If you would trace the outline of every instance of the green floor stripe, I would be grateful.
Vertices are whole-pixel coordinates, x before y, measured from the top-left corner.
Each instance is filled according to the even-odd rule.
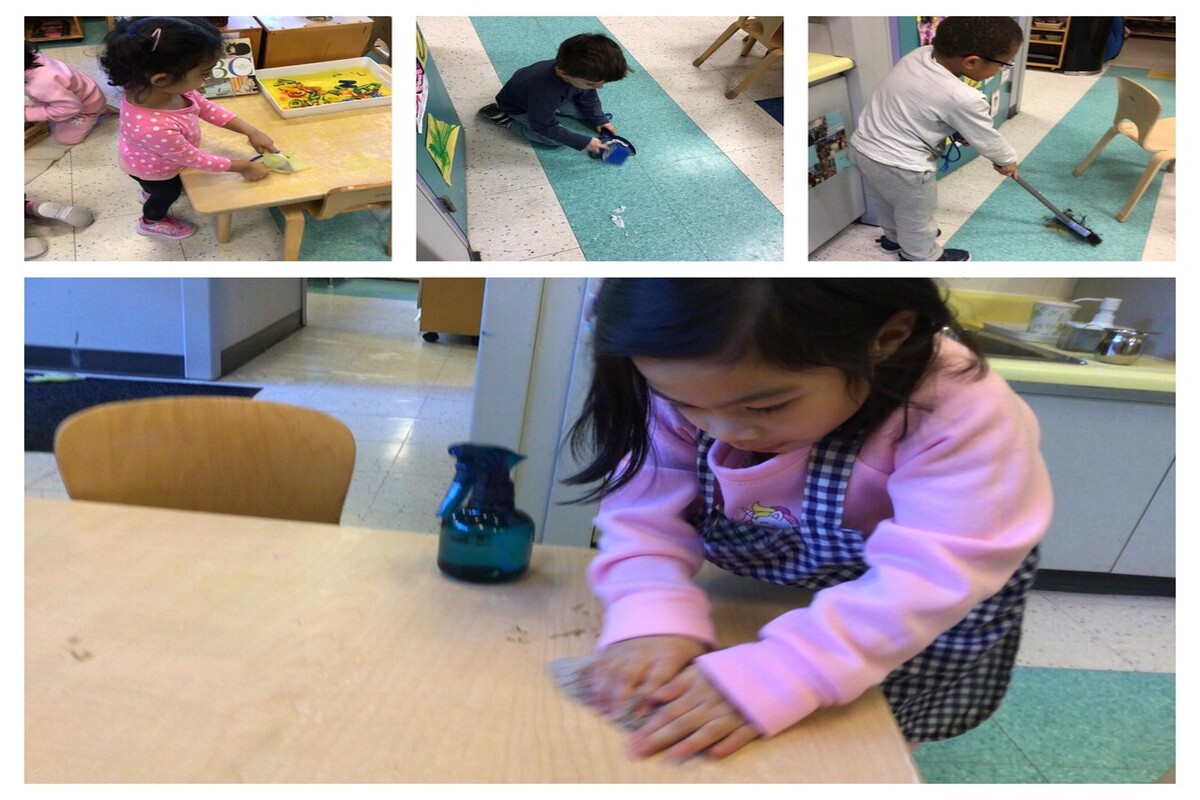
[[[345,212],[325,220],[315,219],[306,215],[299,257],[300,261],[392,261],[386,250],[391,211],[383,209],[364,210]],[[281,233],[285,230],[284,218],[278,208],[273,207],[268,210]]]
[[[924,744],[914,755],[927,783],[1152,783],[1176,762],[1175,674],[1017,667],[1005,701],[992,718],[974,730],[950,740]]]
[[[784,217],[626,51],[626,56],[634,73],[599,90],[602,103],[620,133],[634,143],[638,154],[619,167],[596,161],[573,149],[530,144],[502,130],[485,130],[481,135],[509,135],[514,147],[533,147],[587,260],[668,261],[783,260]],[[471,21],[501,81],[523,66],[553,57],[560,42],[582,32],[603,33],[618,41],[595,17],[471,17]],[[563,125],[594,135],[581,121],[564,120]],[[613,211],[622,208],[623,229],[612,222]]]
[[[1147,87],[1163,101],[1163,118],[1175,116],[1175,81],[1148,78],[1146,69],[1111,67],[1029,154],[1021,154],[1020,175],[1058,208],[1086,217],[1086,226],[1101,237],[1103,243],[1095,247],[1057,226],[1048,225],[1052,213],[1013,181],[1004,180],[945,245],[970,251],[974,260],[1049,261],[1140,261],[1162,181],[1161,169],[1129,218],[1122,224],[1114,215],[1123,208],[1151,157],[1129,138],[1117,135],[1080,178],[1071,173],[1111,125],[1116,106],[1116,77],[1123,74]]]

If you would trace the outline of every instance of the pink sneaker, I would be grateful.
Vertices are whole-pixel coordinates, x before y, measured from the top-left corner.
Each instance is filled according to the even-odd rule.
[[[184,239],[195,233],[197,228],[194,224],[167,215],[162,220],[152,221],[141,218],[137,225],[137,234],[148,236],[158,236],[170,239]]]
[[[139,190],[139,203],[144,204],[148,201],[150,196],[149,193],[143,190]]]

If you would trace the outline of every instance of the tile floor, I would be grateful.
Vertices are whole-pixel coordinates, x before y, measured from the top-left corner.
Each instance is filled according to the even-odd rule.
[[[92,211],[97,220],[87,228],[75,229],[58,222],[26,221],[26,235],[44,239],[49,249],[34,262],[61,261],[277,261],[282,259],[282,219],[276,210],[258,209],[233,214],[233,240],[223,245],[216,241],[215,216],[199,214],[192,209],[185,193],[172,207],[172,215],[195,222],[199,229],[195,235],[179,241],[136,235],[134,228],[141,211],[136,183],[116,166],[117,134],[116,117],[105,118],[83,142],[67,149],[57,145],[51,136],[25,152],[26,197],[75,205]],[[330,221],[307,220],[300,260],[341,261],[390,261],[384,249],[391,215],[389,209],[345,213]],[[89,37],[96,40],[83,45],[45,48],[46,55],[60,60],[93,77],[115,109],[119,104],[119,90],[109,85],[96,60],[97,45],[103,35],[104,22],[89,27]]]
[[[723,94],[749,72],[757,55],[740,60],[737,38],[729,41],[698,69],[690,64],[732,21],[725,17],[603,17],[598,18],[665,94],[657,116],[636,113],[618,128],[640,147],[639,155],[608,175],[614,180],[642,168],[638,161],[660,165],[637,174],[645,179],[624,182],[595,209],[587,207],[578,180],[558,179],[566,165],[604,177],[603,165],[592,163],[582,153],[551,153],[540,161],[532,146],[476,116],[477,109],[490,102],[508,75],[490,60],[479,33],[468,17],[420,17],[416,18],[462,122],[470,151],[467,179],[470,241],[486,260],[745,260],[781,256],[782,219],[762,208],[783,210],[783,128],[753,101],[783,95],[782,61],[737,98],[728,101]],[[701,201],[723,193],[692,187],[701,165],[707,174],[720,173],[727,193],[735,191],[751,211],[734,226],[721,215],[704,213]],[[627,229],[639,247],[629,247],[629,236],[607,251],[601,238],[615,231],[606,211],[625,204]],[[769,222],[762,237],[768,246],[750,241],[732,250],[714,245],[731,237],[717,233],[763,224]],[[658,136],[662,119],[674,120],[671,138]],[[619,91],[620,83],[601,91],[601,101]],[[553,57],[553,51],[528,57],[527,62]],[[642,222],[647,227],[645,240],[636,240]],[[634,84],[633,75],[621,83]]]
[[[916,755],[929,782],[1150,781],[1174,761],[1167,733],[1174,731],[1175,601],[1170,598],[1111,596],[1037,591],[1030,600],[1017,677],[1002,712],[978,730],[956,740],[924,745]],[[259,397],[316,408],[333,414],[350,425],[359,446],[358,460],[342,522],[346,525],[436,532],[434,509],[443,494],[451,468],[445,447],[467,435],[477,350],[464,339],[445,337],[437,344],[424,343],[418,334],[414,301],[313,292],[308,297],[309,325],[224,379],[264,387]],[[25,454],[25,494],[66,497],[51,454]],[[1068,734],[1075,747],[1067,754],[1060,740]],[[1038,725],[1030,721],[1039,713],[1048,716]]]
[[[1100,76],[1067,76],[1042,69],[1027,69],[1020,114],[1005,122],[1001,131],[1019,153],[1029,153],[1079,99],[1093,86]],[[944,202],[939,211],[939,225],[943,233],[939,240],[944,243],[954,235],[997,187],[997,176],[986,159],[978,158],[942,179],[945,186],[944,196],[954,195],[953,203]],[[1147,261],[1170,261],[1176,259],[1175,174],[1164,172],[1162,185],[1141,259]],[[822,261],[895,261],[897,256],[883,253],[875,243],[881,230],[874,226],[854,224],[811,253],[808,259]],[[1129,38],[1118,56],[1108,65],[1170,70],[1175,70],[1175,45],[1173,41]]]

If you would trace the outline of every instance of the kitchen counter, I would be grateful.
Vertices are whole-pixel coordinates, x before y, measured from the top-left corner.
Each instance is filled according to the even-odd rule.
[[[1059,350],[1051,344],[1032,342],[1037,347],[1088,361],[1085,365],[989,356],[988,364],[1007,380],[1027,387],[1032,391],[1054,387],[1065,387],[1067,391],[1093,389],[1108,393],[1110,397],[1124,396],[1128,399],[1136,399],[1139,393],[1144,393],[1144,399],[1161,402],[1165,395],[1174,395],[1176,388],[1176,366],[1174,362],[1144,356],[1131,365],[1109,364],[1095,360],[1089,354]],[[949,304],[967,331],[982,329],[985,322],[1023,323],[1028,321],[1033,301],[1053,298],[958,290],[950,293]]]
[[[827,54],[808,53],[808,81],[810,85],[850,70],[855,66],[853,60],[845,57]]]

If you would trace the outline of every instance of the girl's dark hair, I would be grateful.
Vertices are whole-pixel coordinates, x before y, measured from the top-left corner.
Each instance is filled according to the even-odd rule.
[[[110,85],[120,86],[137,95],[149,88],[152,75],[166,73],[173,83],[206,60],[224,52],[219,29],[200,17],[133,17],[119,19],[105,37],[99,61],[109,78]]]
[[[25,70],[41,67],[42,65],[36,61],[39,52],[38,48],[32,42],[25,41]]]
[[[987,370],[981,355],[955,320],[935,282],[930,279],[606,279],[593,305],[593,378],[582,413],[567,435],[572,454],[588,465],[564,482],[574,485],[602,483],[577,503],[600,499],[629,482],[645,463],[651,451],[651,393],[632,358],[703,359],[733,363],[745,357],[759,357],[767,364],[791,370],[833,366],[843,372],[848,385],[861,382],[870,388],[862,408],[840,428],[844,433],[871,433],[899,407],[909,408],[911,396],[934,360],[935,336],[946,327],[977,356],[962,372],[980,376]],[[900,311],[911,311],[917,317],[911,334],[892,355],[881,361],[871,358],[870,345],[886,321]],[[899,437],[907,434],[907,419]]]
[[[940,54],[952,57],[961,57],[976,55],[998,60],[1009,53],[1023,41],[1023,34],[1019,24],[1011,17],[947,17],[938,24],[933,43],[934,50]]]
[[[554,65],[570,76],[586,80],[610,82],[620,80],[633,71],[627,64],[620,46],[610,38],[601,34],[579,34],[560,43]]]

